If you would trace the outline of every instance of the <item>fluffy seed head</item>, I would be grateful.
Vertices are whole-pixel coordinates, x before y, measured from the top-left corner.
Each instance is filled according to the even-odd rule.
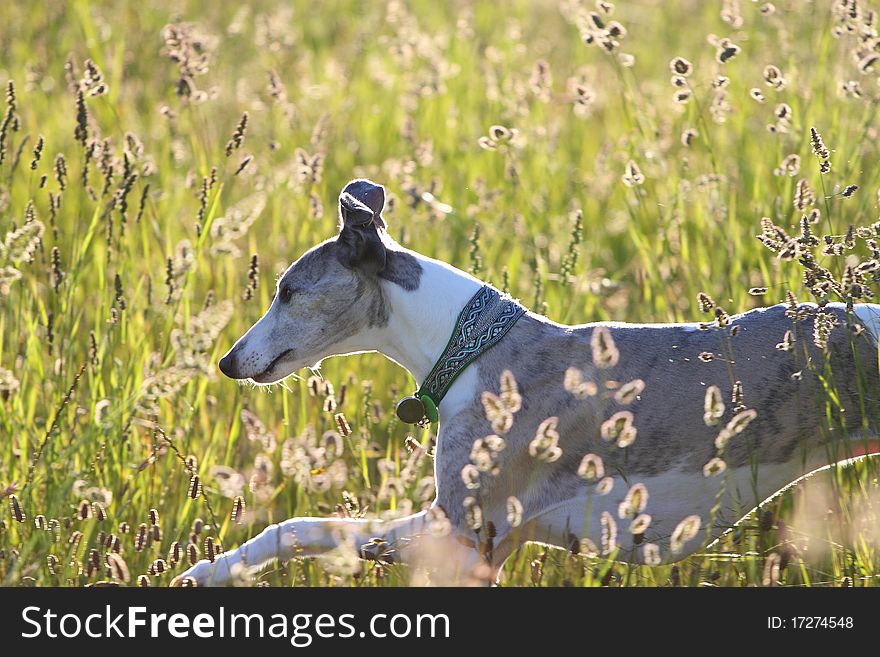
[[[715,440],[715,445],[718,450],[725,449],[730,439],[744,430],[749,424],[753,420],[757,417],[757,412],[753,409],[746,409],[736,414],[719,433]]]
[[[673,532],[670,543],[670,549],[675,554],[680,553],[686,543],[693,539],[699,531],[701,524],[701,518],[697,515],[691,515],[682,520],[677,526]]]
[[[246,505],[243,496],[239,495],[234,498],[232,513],[232,519],[234,523],[239,525],[244,524]]]
[[[586,454],[583,458],[578,468],[577,472],[579,476],[589,482],[600,480],[604,477],[604,464],[600,456],[593,454]]]
[[[537,430],[534,438],[529,445],[529,454],[533,457],[545,462],[550,463],[554,462],[560,458],[562,454],[562,449],[558,446],[559,434],[557,430],[558,417],[549,417],[540,424]]]
[[[565,390],[571,394],[576,398],[581,399],[594,396],[598,393],[598,388],[595,383],[588,381],[583,381],[583,374],[578,368],[570,367],[565,372],[563,385]]]
[[[601,545],[603,554],[608,554],[614,551],[617,545],[617,523],[611,514],[606,511],[603,511],[600,518],[601,532]]]
[[[485,417],[490,423],[494,432],[500,435],[504,435],[509,431],[513,424],[513,414],[502,397],[489,391],[484,391],[481,396],[482,403]]]
[[[725,410],[725,406],[722,400],[720,389],[717,386],[713,385],[707,388],[704,400],[704,421],[707,426],[715,426],[723,415]]]
[[[507,520],[511,527],[518,527],[522,523],[523,517],[523,508],[522,504],[518,498],[514,496],[508,497],[506,502]]]
[[[644,510],[648,501],[648,492],[646,486],[642,483],[636,483],[630,488],[621,504],[619,505],[618,514],[620,518],[633,518]]]
[[[670,69],[673,74],[685,77],[689,76],[692,72],[693,66],[690,61],[682,57],[676,57],[670,61]]]
[[[500,399],[507,411],[513,414],[520,410],[521,406],[522,398],[518,390],[518,386],[513,373],[507,369],[500,374]]]
[[[619,411],[614,414],[601,425],[600,433],[603,440],[608,441],[616,441],[619,447],[624,447],[629,445],[635,440],[637,432],[636,428],[632,424],[635,416],[629,411]]]
[[[661,562],[661,555],[659,546],[653,543],[647,543],[642,547],[643,553],[643,559],[645,564],[649,566],[658,566]]]
[[[722,474],[726,469],[726,462],[720,458],[714,456],[710,461],[705,464],[703,468],[703,473],[705,477],[710,477]]]
[[[624,405],[628,405],[637,399],[641,394],[645,387],[645,382],[641,379],[635,379],[622,385],[615,394],[614,398],[617,403]]]
[[[649,514],[642,513],[635,517],[631,523],[629,529],[633,535],[641,535],[645,533],[650,525],[652,518]]]
[[[614,340],[609,330],[603,326],[599,326],[593,329],[591,336],[591,346],[593,362],[599,369],[608,369],[615,366],[618,362],[619,358],[619,353]]]
[[[636,162],[632,160],[628,160],[622,180],[627,187],[636,187],[644,184],[645,178]]]
[[[609,476],[606,476],[599,481],[596,486],[596,492],[600,495],[607,495],[613,489],[614,483],[613,477]]]

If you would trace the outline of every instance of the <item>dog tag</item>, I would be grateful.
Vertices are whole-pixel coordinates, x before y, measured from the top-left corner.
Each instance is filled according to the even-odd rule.
[[[418,424],[425,416],[425,407],[423,403],[419,398],[412,396],[407,396],[400,400],[396,407],[396,414],[401,421],[408,424]]]

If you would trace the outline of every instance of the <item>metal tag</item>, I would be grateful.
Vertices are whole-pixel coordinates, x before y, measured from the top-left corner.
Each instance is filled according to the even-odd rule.
[[[408,424],[418,424],[424,418],[426,413],[424,404],[419,398],[412,396],[408,396],[401,399],[396,406],[396,414],[401,421]]]

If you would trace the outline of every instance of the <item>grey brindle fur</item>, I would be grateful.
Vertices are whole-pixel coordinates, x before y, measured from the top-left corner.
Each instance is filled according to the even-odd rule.
[[[701,330],[698,324],[639,325],[608,323],[565,326],[528,311],[501,342],[470,366],[461,401],[442,404],[435,467],[437,498],[429,515],[391,525],[385,535],[391,543],[424,531],[426,520],[442,508],[461,541],[456,549],[465,570],[478,561],[475,549],[466,546],[486,539],[467,527],[464,501],[469,495],[478,498],[485,526],[490,520],[497,531],[491,556],[493,577],[505,558],[527,539],[568,547],[583,536],[599,542],[601,510],[613,514],[631,483],[646,482],[653,522],[644,537],[666,550],[673,528],[690,510],[705,523],[722,477],[706,479],[702,468],[715,454],[714,438],[720,427],[708,427],[702,417],[707,386],[718,385],[727,407],[719,426],[730,420],[736,410],[730,401],[734,381],[742,381],[743,404],[757,412],[757,419],[730,443],[724,456],[731,477],[710,535],[714,538],[770,493],[817,467],[847,455],[833,447],[839,434],[858,435],[863,426],[860,399],[874,409],[877,401],[877,350],[874,329],[855,335],[849,328],[861,320],[837,304],[828,304],[839,325],[830,333],[827,368],[823,366],[825,354],[812,344],[814,305],[798,306],[807,317],[795,322],[783,304],[731,316],[728,328]],[[309,250],[282,276],[271,310],[221,360],[220,369],[232,378],[270,383],[330,355],[383,348],[369,341],[386,329],[396,310],[390,299],[415,299],[431,261],[398,245],[385,233],[383,187],[360,179],[347,185],[340,198],[340,235]],[[498,391],[501,372],[511,371],[523,400],[499,457],[500,473],[482,476],[479,492],[466,489],[460,476],[476,439],[494,433],[481,402],[481,391]],[[355,531],[355,543],[382,529],[314,519],[293,519],[282,524],[274,539],[288,531],[308,554],[319,554],[339,542],[326,536],[331,527]],[[202,583],[228,582],[233,562],[253,567],[273,557],[290,557],[291,551],[267,549],[257,536],[218,568],[204,562],[187,573]],[[600,438],[601,423],[617,410],[632,410],[639,435],[633,444],[622,449]],[[562,456],[550,464],[529,455],[529,446],[541,421],[557,416]],[[612,493],[600,497],[576,472],[586,453],[598,454],[616,483]],[[592,364],[591,333],[600,325],[608,329],[620,353],[619,362],[611,369],[599,370]],[[563,387],[566,370],[573,366],[601,386],[597,395],[577,398]],[[618,404],[601,382],[644,380],[645,390],[629,405]],[[839,399],[830,410],[841,419],[837,433],[827,431],[825,392],[814,370],[825,371]],[[623,525],[618,533],[619,559],[637,561],[643,557]],[[511,528],[505,509],[509,495],[522,501],[524,523]],[[787,352],[776,347],[787,330],[794,331],[794,349]],[[703,351],[715,355],[709,363],[699,359]],[[395,358],[394,345],[386,345],[385,354]],[[450,276],[470,277],[449,267]],[[455,317],[445,318],[450,329]]]

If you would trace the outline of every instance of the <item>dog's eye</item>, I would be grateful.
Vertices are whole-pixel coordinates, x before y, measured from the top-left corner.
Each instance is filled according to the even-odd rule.
[[[279,290],[278,294],[281,302],[285,304],[289,302],[293,294],[294,290],[289,286],[284,286]]]

